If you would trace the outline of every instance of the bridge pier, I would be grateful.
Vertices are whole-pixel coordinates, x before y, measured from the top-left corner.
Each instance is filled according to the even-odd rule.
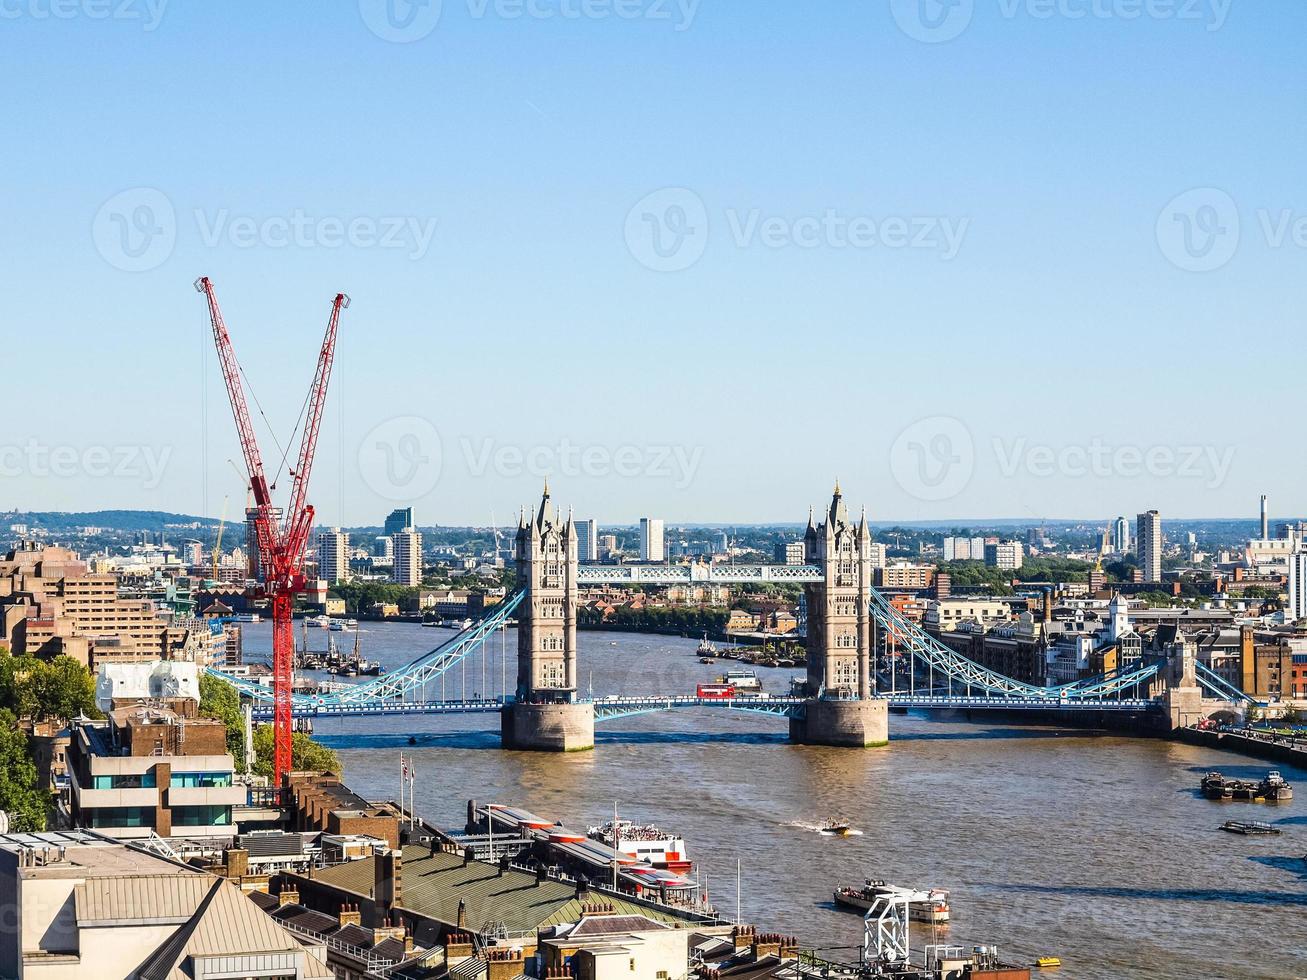
[[[569,752],[591,750],[594,746],[594,709],[591,703],[518,703],[506,705],[501,714],[501,744],[504,749],[514,750],[553,752]]]
[[[888,744],[888,702],[883,699],[851,700],[846,701],[810,699],[805,706],[803,718],[791,718],[789,726],[790,740],[801,744],[859,748],[880,747]]]

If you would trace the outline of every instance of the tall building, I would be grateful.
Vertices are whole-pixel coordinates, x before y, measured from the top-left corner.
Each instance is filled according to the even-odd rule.
[[[1288,589],[1288,605],[1286,611],[1286,619],[1294,622],[1307,617],[1307,551],[1298,551],[1291,556],[1289,562]]]
[[[317,545],[318,557],[318,575],[330,585],[347,582],[350,576],[349,571],[350,549],[349,535],[337,527],[319,532]]]
[[[641,540],[641,548],[640,555],[641,561],[650,562],[661,562],[666,560],[664,537],[664,523],[663,519],[647,518],[641,518],[640,524]]]
[[[1024,562],[1024,547],[1020,542],[1008,540],[988,543],[984,546],[984,560],[987,565],[1004,570],[1016,570],[1021,568]]]
[[[391,537],[406,529],[415,527],[412,507],[398,508],[391,512],[385,520],[383,532],[385,536]]]
[[[403,586],[419,586],[422,582],[422,535],[410,526],[393,535],[393,562],[392,581]]]
[[[1131,539],[1129,521],[1123,516],[1118,516],[1113,523],[1112,540],[1113,551],[1124,554],[1130,551]]]
[[[261,580],[263,576],[256,527],[257,508],[247,508],[246,513],[246,545],[248,578]],[[274,530],[281,520],[282,516],[282,508],[271,508],[271,522]]]
[[[1163,543],[1161,519],[1158,511],[1152,510],[1138,515],[1136,527],[1137,555],[1144,583],[1162,582],[1162,551]]]
[[[786,542],[777,542],[774,547],[774,561],[781,564],[796,566],[805,564],[805,543],[801,540]]]
[[[594,562],[598,560],[598,540],[596,523],[593,519],[576,521],[574,525],[577,531],[578,547],[578,560],[582,562]]]

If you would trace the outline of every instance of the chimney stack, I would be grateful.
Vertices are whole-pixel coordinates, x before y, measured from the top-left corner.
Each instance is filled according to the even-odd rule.
[[[1268,515],[1268,498],[1266,494],[1262,494],[1260,500],[1260,536],[1261,540],[1266,540],[1269,538]]]

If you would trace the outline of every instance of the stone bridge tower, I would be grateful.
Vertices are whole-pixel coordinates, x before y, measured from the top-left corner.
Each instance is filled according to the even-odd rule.
[[[532,518],[524,511],[516,534],[517,585],[528,593],[518,611],[518,670],[515,702],[505,707],[501,720],[501,739],[505,748],[565,751],[593,748],[594,707],[577,701],[576,623],[578,602],[578,533],[570,517],[565,522],[556,513],[546,484],[538,510]]]
[[[791,738],[804,743],[849,746],[884,745],[888,739],[887,701],[875,697],[871,687],[872,628],[869,608],[872,583],[871,535],[864,513],[856,526],[850,519],[838,482],[822,523],[814,525],[811,514],[805,536],[805,561],[821,569],[822,580],[806,585],[807,627],[807,666],[805,718],[791,720]]]

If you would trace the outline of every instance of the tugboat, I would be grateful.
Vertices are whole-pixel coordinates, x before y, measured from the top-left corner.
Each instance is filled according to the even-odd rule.
[[[870,910],[877,900],[901,890],[881,880],[867,879],[863,887],[842,886],[836,889],[833,897],[837,905],[862,912]],[[932,889],[927,892],[928,900],[909,903],[909,915],[912,920],[938,925],[950,922],[951,912],[947,891],[942,889]]]
[[[1284,780],[1280,772],[1273,769],[1258,785],[1258,793],[1268,801],[1279,802],[1291,800],[1293,796],[1292,786]]]

